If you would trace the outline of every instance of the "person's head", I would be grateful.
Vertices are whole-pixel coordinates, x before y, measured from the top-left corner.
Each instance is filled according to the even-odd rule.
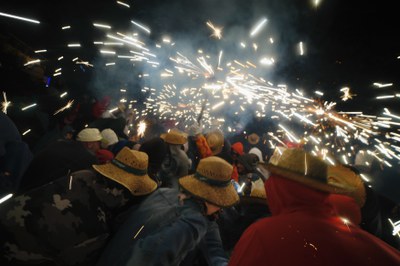
[[[63,138],[67,140],[72,140],[74,135],[75,131],[71,126],[67,125],[62,129]]]
[[[264,162],[262,152],[259,148],[255,147],[254,147],[249,150],[249,154],[253,154],[257,156],[260,163],[261,162],[263,163]]]
[[[212,154],[215,155],[219,154],[223,150],[224,144],[224,137],[223,133],[219,130],[215,130],[206,134],[206,140],[208,145],[211,150]]]
[[[231,145],[231,154],[234,160],[235,160],[240,156],[244,154],[244,148],[242,143],[240,142],[236,142]]]
[[[259,161],[258,157],[254,154],[244,154],[240,156],[239,155],[237,162],[237,169],[239,174],[245,174],[255,172],[257,164]]]
[[[215,156],[211,156],[200,160],[195,173],[191,175],[186,176],[179,179],[179,183],[182,189],[194,197],[203,201],[204,201],[207,208],[206,213],[210,215],[216,212],[221,208],[229,207],[238,203],[239,197],[231,181],[231,176],[233,169],[232,165],[220,158]]]
[[[85,128],[78,133],[76,140],[81,142],[84,146],[84,147],[90,151],[95,154],[100,148],[100,143],[102,139],[102,137],[100,131],[96,128]]]
[[[254,133],[250,133],[252,134],[248,135],[247,139],[249,143],[249,144],[254,145],[258,144],[258,143],[260,139],[261,138],[257,135],[259,134]]]
[[[111,162],[100,165],[93,165],[93,168],[102,175],[115,181],[127,188],[134,196],[148,195],[157,189],[157,184],[154,180],[150,178],[147,172],[148,164],[148,156],[146,153],[134,150],[124,147]]]
[[[101,141],[101,146],[104,150],[105,149],[112,145],[116,144],[119,140],[117,135],[113,129],[108,128],[101,131],[102,140]]]

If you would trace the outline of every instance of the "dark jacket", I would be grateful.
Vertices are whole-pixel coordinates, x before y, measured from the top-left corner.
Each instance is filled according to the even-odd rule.
[[[0,265],[38,264],[45,263],[49,265],[94,265],[111,232],[114,217],[126,207],[134,203],[136,199],[130,192],[121,185],[105,177],[88,170],[83,170],[61,178],[55,181],[10,199],[0,205]]]
[[[227,259],[223,250],[217,224],[213,221],[210,221],[202,212],[202,206],[196,201],[192,199],[185,200],[183,205],[179,204],[177,190],[166,188],[160,188],[147,197],[137,208],[134,208],[125,222],[116,233],[105,249],[97,265],[178,265],[186,256],[190,251],[198,247],[203,250],[203,254],[210,265],[227,265]]]

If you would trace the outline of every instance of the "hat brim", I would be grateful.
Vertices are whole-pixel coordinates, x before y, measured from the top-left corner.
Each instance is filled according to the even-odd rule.
[[[148,174],[140,176],[128,173],[121,169],[111,163],[108,163],[100,165],[91,165],[95,170],[101,174],[122,185],[128,189],[133,195],[138,196],[150,194],[152,192],[157,189],[157,183],[148,176]]]
[[[344,194],[352,192],[356,189],[355,188],[344,184],[336,183],[328,180],[328,183],[324,183],[303,175],[297,173],[268,163],[267,168],[271,174],[275,174],[289,179],[295,181],[299,182],[315,189],[327,192],[338,194]]]
[[[196,197],[204,200],[220,207],[231,207],[239,202],[239,197],[232,183],[225,187],[217,187],[209,185],[195,178],[193,174],[179,179],[179,183],[182,187],[185,190]]]

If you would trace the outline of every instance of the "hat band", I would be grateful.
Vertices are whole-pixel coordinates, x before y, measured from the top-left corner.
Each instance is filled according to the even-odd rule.
[[[121,169],[127,172],[138,176],[142,176],[147,174],[147,169],[142,170],[140,169],[133,168],[115,159],[114,158],[111,162],[112,164]]]
[[[224,187],[228,186],[231,182],[230,180],[224,181],[214,180],[210,179],[205,176],[200,174],[197,171],[194,175],[194,177],[200,181],[208,184],[212,186],[220,187]]]

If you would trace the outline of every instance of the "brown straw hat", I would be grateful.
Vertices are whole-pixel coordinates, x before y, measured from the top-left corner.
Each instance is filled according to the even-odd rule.
[[[207,143],[209,146],[213,155],[217,155],[218,154],[222,151],[224,144],[224,137],[223,133],[219,130],[215,130],[206,134],[206,139]]]
[[[333,166],[328,166],[328,179],[333,181],[337,183],[341,183],[355,188],[355,190],[347,194],[349,196],[353,198],[361,208],[364,206],[366,199],[366,191],[364,185],[364,183],[359,175],[350,168],[340,164]]]
[[[183,177],[178,180],[182,188],[194,196],[203,199],[208,202],[216,205],[220,207],[229,207],[239,203],[239,197],[231,181],[231,176],[233,169],[232,165],[220,158],[215,156],[210,156],[199,161],[195,174]]]
[[[117,182],[127,188],[134,196],[147,195],[157,189],[157,183],[149,177],[147,173],[148,161],[148,156],[146,153],[129,149],[128,147],[124,147],[111,162],[100,165],[93,165],[94,169],[101,174]]]
[[[168,133],[164,133],[160,135],[160,138],[164,140],[166,143],[173,144],[178,144],[176,145],[182,144],[182,145],[186,143],[188,141],[187,138],[187,134],[177,129],[171,129]]]
[[[328,165],[319,158],[307,153],[303,149],[297,148],[291,148],[277,147],[274,152],[267,166],[268,169],[271,173],[299,182],[316,189],[328,192],[342,194],[348,193],[356,189],[352,186],[338,182],[332,178],[328,178]]]
[[[259,142],[260,138],[256,133],[254,133],[250,134],[247,138],[249,143],[253,145],[255,145]]]

